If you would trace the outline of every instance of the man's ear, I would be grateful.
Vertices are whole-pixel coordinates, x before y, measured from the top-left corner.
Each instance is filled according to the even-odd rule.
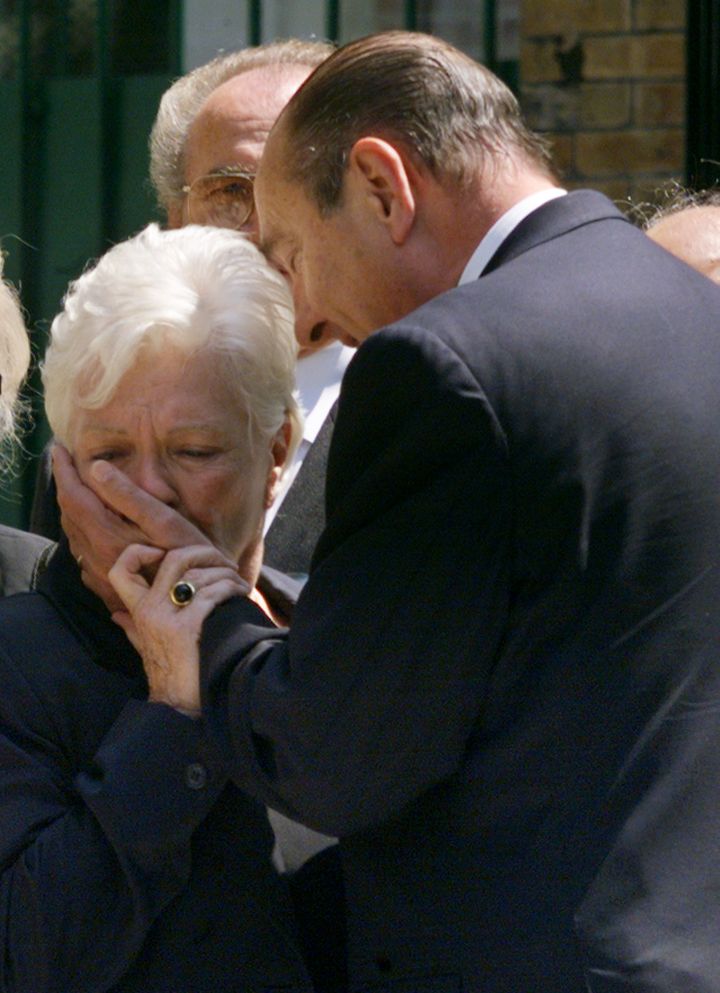
[[[348,166],[379,220],[387,225],[393,241],[396,245],[401,245],[406,241],[415,220],[417,207],[413,181],[414,171],[406,156],[393,145],[382,139],[370,136],[361,138],[353,145],[349,157]]]
[[[265,510],[269,509],[274,503],[287,458],[291,432],[290,420],[286,420],[273,438],[270,447],[270,463],[266,479],[265,496]]]

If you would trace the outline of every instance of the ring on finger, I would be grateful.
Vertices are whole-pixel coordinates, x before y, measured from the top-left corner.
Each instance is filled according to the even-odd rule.
[[[194,585],[188,581],[183,580],[174,584],[170,591],[169,597],[171,601],[176,607],[181,608],[187,606],[192,600],[196,593],[196,589]]]

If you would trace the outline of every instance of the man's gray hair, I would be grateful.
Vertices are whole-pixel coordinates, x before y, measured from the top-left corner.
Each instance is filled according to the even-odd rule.
[[[5,473],[10,463],[13,443],[17,441],[19,416],[25,409],[19,395],[20,389],[28,370],[30,359],[30,348],[28,336],[18,298],[13,289],[2,279],[3,259],[0,254],[0,460],[0,473]]]
[[[693,208],[702,207],[720,207],[720,187],[710,187],[706,189],[696,190],[685,186],[675,181],[673,181],[658,191],[656,201],[652,203],[643,203],[635,205],[630,212],[630,217],[647,231],[667,216]]]
[[[510,155],[522,158],[550,176],[554,175],[547,141],[525,126],[516,97],[495,74],[443,40],[418,32],[388,31],[347,43],[328,58],[296,93],[281,116],[287,179],[300,183],[322,214],[332,211],[340,202],[347,157],[355,142],[362,136],[373,135],[401,143],[436,179],[462,185],[485,161]]]
[[[62,310],[53,321],[42,370],[47,418],[56,438],[72,451],[75,413],[80,409],[98,409],[109,402],[121,381],[142,354],[162,354],[164,349],[173,348],[190,357],[199,351],[217,357],[217,369],[237,399],[237,414],[247,416],[252,442],[271,440],[287,421],[291,428],[289,459],[302,435],[302,418],[294,393],[297,344],[294,336],[292,299],[286,283],[248,239],[233,230],[194,226],[164,232],[154,223],[132,238],[112,247],[97,263],[70,286]]]
[[[253,69],[269,66],[305,66],[312,69],[322,63],[334,50],[334,46],[326,42],[289,39],[221,55],[176,80],[162,97],[150,137],[150,177],[160,206],[167,212],[171,203],[183,197],[185,148],[192,123],[203,104],[213,91],[228,80]]]

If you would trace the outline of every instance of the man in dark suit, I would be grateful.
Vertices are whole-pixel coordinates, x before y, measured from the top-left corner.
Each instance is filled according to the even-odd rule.
[[[125,555],[110,574],[136,621],[150,666],[157,650],[172,701],[177,675],[197,666],[201,688],[179,705],[202,709],[241,786],[293,816],[341,838],[349,907],[351,989],[382,993],[716,993],[720,988],[720,668],[718,662],[720,618],[720,295],[712,283],[655,246],[598,193],[558,191],[541,142],[524,128],[515,99],[496,78],[440,40],[395,32],[348,44],[319,68],[294,97],[269,139],[257,186],[262,242],[272,257],[360,348],[344,379],[328,467],[327,523],[289,634],[274,632],[252,603],[237,597],[206,620],[199,655],[168,651],[177,617],[168,591],[193,563],[192,550],[170,552],[151,587]],[[95,484],[103,499],[149,528],[158,512],[111,465],[95,465]],[[177,526],[167,511],[159,530]]]

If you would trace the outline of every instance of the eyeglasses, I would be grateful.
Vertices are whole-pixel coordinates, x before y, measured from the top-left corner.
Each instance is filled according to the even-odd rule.
[[[188,222],[240,230],[248,224],[254,212],[254,197],[253,193],[255,174],[241,168],[229,167],[200,177],[191,184],[182,187],[182,191],[187,197]]]

